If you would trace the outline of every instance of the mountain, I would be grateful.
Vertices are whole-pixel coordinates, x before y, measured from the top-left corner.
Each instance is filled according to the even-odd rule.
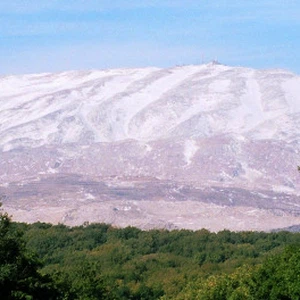
[[[203,227],[213,230],[229,229],[236,230],[268,230],[300,224],[300,214],[299,175],[297,171],[300,147],[300,77],[284,70],[258,70],[211,63],[204,65],[180,66],[166,69],[154,68],[75,71],[54,74],[50,73],[0,77],[0,193],[4,207],[18,220],[31,222],[38,221],[62,222],[71,225],[81,224],[86,221],[93,222],[106,222],[121,226],[133,225],[145,228],[159,227],[196,229]]]

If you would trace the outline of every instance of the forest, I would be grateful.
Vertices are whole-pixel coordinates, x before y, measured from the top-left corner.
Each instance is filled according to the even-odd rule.
[[[300,299],[300,233],[284,232],[232,232],[225,230],[216,233],[203,229],[195,231],[185,230],[154,230],[144,231],[134,227],[116,228],[107,224],[86,224],[75,227],[68,227],[62,224],[54,225],[39,222],[34,224],[16,223],[3,211],[0,215],[0,299],[134,299],[178,299],[233,299]]]

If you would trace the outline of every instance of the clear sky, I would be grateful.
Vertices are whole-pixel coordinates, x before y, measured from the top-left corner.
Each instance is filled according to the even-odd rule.
[[[0,0],[0,74],[13,74],[60,71],[64,70],[154,66],[165,67],[186,64],[200,64],[216,58],[222,63],[233,66],[237,65],[258,68],[284,68],[300,74],[300,0],[167,0]]]

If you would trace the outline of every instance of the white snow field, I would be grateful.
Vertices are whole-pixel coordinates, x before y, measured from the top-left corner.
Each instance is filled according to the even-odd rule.
[[[256,139],[269,139],[280,135],[300,111],[300,77],[281,70],[271,70],[261,71],[244,68],[236,68],[215,64],[176,67],[168,69],[149,68],[137,69],[122,69],[84,72],[76,71],[53,74],[37,74],[17,76],[5,76],[0,79],[0,147],[5,151],[22,146],[36,147],[47,144],[104,142],[131,139],[150,141],[180,135],[188,138],[208,136],[227,133],[233,133]],[[298,125],[292,132],[286,132],[288,136],[299,133]]]

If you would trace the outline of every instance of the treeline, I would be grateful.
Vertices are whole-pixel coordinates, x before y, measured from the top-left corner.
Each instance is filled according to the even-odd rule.
[[[268,233],[260,232],[232,232],[225,230],[217,233],[213,233],[203,229],[198,231],[180,230],[155,230],[145,231],[132,227],[118,229],[106,224],[87,224],[83,226],[71,227],[41,223],[30,224],[12,223],[6,215],[4,223],[2,214],[0,229],[0,299],[9,299],[150,299],[294,299],[300,299],[300,234],[285,232]],[[20,272],[28,267],[28,275]]]

